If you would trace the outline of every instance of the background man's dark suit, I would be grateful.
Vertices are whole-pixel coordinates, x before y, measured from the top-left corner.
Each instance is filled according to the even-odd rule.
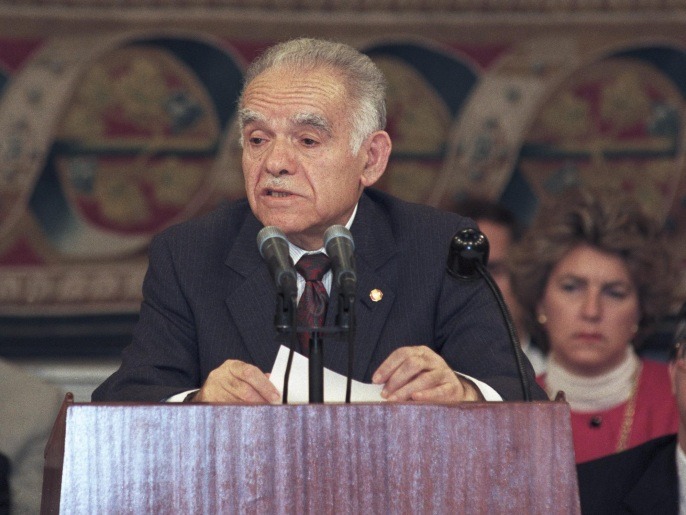
[[[578,474],[582,514],[632,514],[661,515],[678,514],[679,506],[678,479],[676,465],[676,435],[668,435],[650,441],[629,450],[578,465]]]
[[[265,372],[271,370],[278,348],[274,326],[275,288],[267,267],[257,251],[256,236],[262,225],[252,214],[246,200],[222,207],[203,218],[174,227],[155,238],[150,249],[150,267],[144,283],[144,301],[132,344],[124,351],[122,367],[92,394],[95,401],[114,400],[160,401],[185,390],[200,387],[210,372],[229,358],[255,364]],[[355,240],[358,281],[356,312],[358,326],[355,349],[354,378],[370,383],[373,372],[394,349],[410,345],[429,345],[456,370],[485,381],[508,400],[522,397],[508,336],[492,295],[481,279],[465,283],[447,276],[445,270],[450,239],[460,229],[472,225],[467,219],[423,206],[405,203],[372,189],[363,193],[351,231]],[[345,342],[325,341],[325,366],[344,374],[347,361]],[[337,307],[337,290],[333,286],[326,324],[333,325]],[[535,398],[545,398],[545,394],[535,386],[532,368],[526,363]],[[382,300],[374,303],[368,294],[375,288],[383,292]]]

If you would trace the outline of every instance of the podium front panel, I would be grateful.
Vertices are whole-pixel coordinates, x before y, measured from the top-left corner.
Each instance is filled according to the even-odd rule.
[[[426,404],[378,404],[271,406],[180,404],[71,404],[66,411],[59,512],[71,514],[216,513],[579,513],[579,504],[568,405],[562,402],[538,402],[530,403],[470,403],[453,406]]]

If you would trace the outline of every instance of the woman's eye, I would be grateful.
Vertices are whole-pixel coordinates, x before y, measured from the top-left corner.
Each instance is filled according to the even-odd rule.
[[[606,291],[610,297],[617,299],[625,299],[628,294],[627,290],[621,289],[610,289]]]

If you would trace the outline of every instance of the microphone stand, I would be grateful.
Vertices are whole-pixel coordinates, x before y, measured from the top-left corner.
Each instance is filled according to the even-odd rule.
[[[316,327],[306,328],[310,332],[308,369],[309,379],[308,390],[310,403],[324,403],[324,372],[323,357],[324,351],[323,334],[335,334],[346,333],[348,356],[345,403],[351,403],[351,394],[354,357],[355,322],[354,307],[355,295],[347,295],[339,293],[338,312],[336,318],[336,326],[331,328]],[[303,327],[297,330],[303,331]]]
[[[294,352],[298,344],[298,340],[296,322],[296,300],[294,296],[289,296],[280,291],[277,297],[277,304],[275,318],[275,326],[278,332],[284,333],[289,332],[289,352],[284,377],[282,404],[288,404],[288,390],[290,374]]]
[[[324,385],[323,348],[321,335],[318,327],[313,327],[311,333],[309,344],[309,360],[308,364],[309,368],[309,403],[324,403]]]
[[[336,323],[342,332],[345,332],[347,337],[348,362],[347,366],[346,389],[345,403],[349,404],[351,401],[351,393],[353,369],[354,357],[354,344],[356,325],[354,306],[355,299],[354,294],[347,295],[344,293],[340,293]]]
[[[348,359],[346,381],[346,403],[350,403],[352,382],[354,356],[355,322],[355,316],[354,309],[357,278],[355,270],[354,247],[353,239],[349,229],[341,225],[331,225],[324,234],[324,246],[332,261],[332,268],[334,272],[335,282],[339,286],[338,301],[338,312],[336,318],[336,326],[339,332],[345,332],[347,336],[347,345]]]

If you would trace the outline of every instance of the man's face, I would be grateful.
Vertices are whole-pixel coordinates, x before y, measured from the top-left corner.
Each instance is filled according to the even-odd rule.
[[[245,90],[241,107],[243,148],[242,164],[248,201],[255,215],[265,226],[273,225],[282,229],[291,242],[307,250],[321,248],[324,231],[333,224],[346,224],[364,187],[373,184],[383,172],[387,159],[377,159],[379,134],[386,139],[390,153],[390,141],[385,133],[377,133],[367,138],[355,156],[350,149],[351,111],[345,88],[336,72],[327,67],[306,71],[282,67],[267,70],[253,80]]]

